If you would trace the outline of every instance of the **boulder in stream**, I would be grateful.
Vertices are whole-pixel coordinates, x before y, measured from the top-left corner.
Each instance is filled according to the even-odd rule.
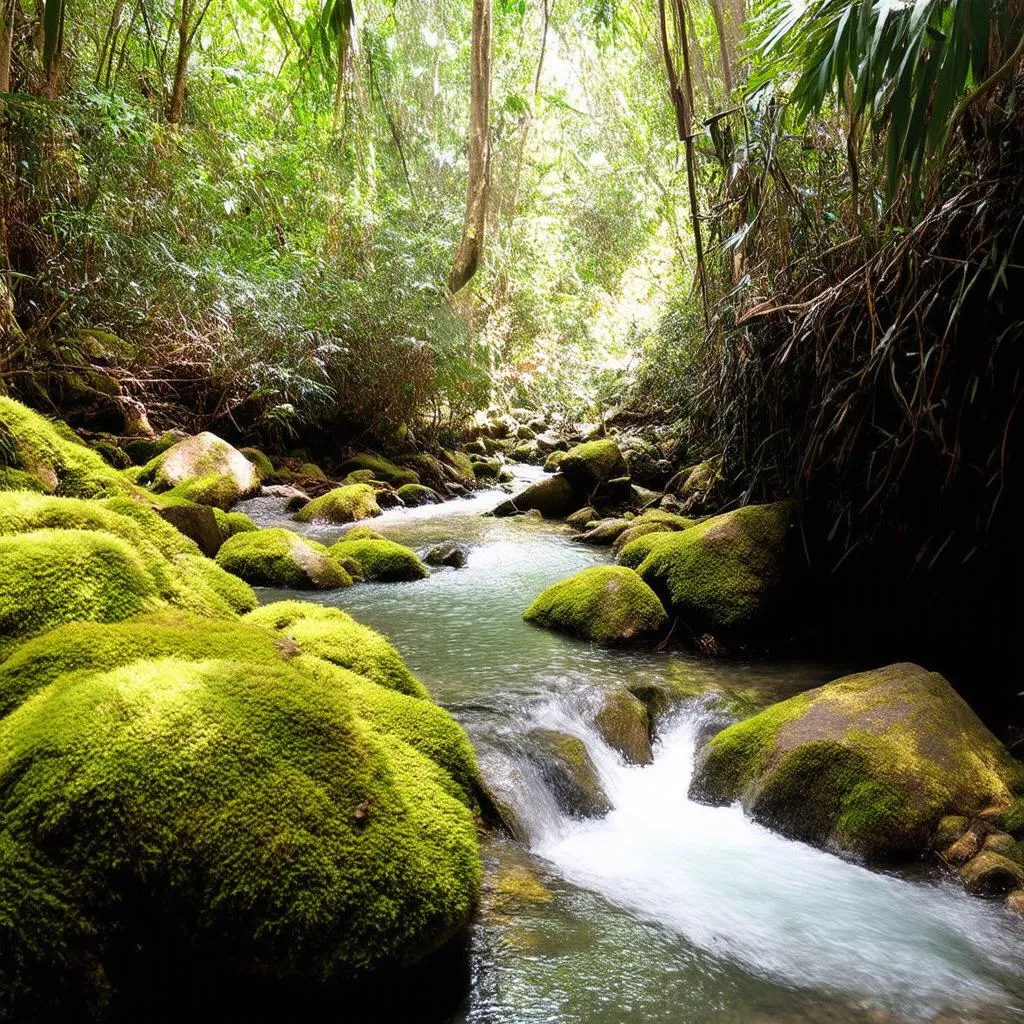
[[[324,546],[283,528],[272,528],[237,534],[224,542],[217,555],[216,562],[222,568],[251,584],[266,586],[321,590],[335,589],[352,585],[352,578]]]
[[[577,818],[601,817],[612,808],[585,743],[579,738],[557,730],[543,728],[533,730],[527,735],[533,746],[531,755],[538,765],[545,782],[554,795],[557,803],[564,813]]]
[[[320,522],[343,524],[381,515],[377,492],[369,484],[352,484],[333,489],[304,505],[296,515],[296,520],[303,523]]]
[[[580,507],[582,502],[567,479],[560,473],[531,484],[513,497],[499,504],[493,511],[493,515],[501,517],[515,515],[534,510],[540,512],[544,518],[556,519],[565,517]]]
[[[424,557],[424,561],[427,565],[460,568],[464,567],[468,560],[469,550],[466,545],[453,541],[449,541],[435,546],[428,551]]]
[[[702,749],[690,788],[692,798],[720,805],[740,800],[750,816],[791,837],[877,861],[910,858],[928,848],[942,820],[952,815],[970,819],[987,807],[1009,807],[1024,784],[1024,768],[1005,749],[943,677],[913,664],[903,663],[846,677],[788,699],[720,732]],[[956,823],[946,821],[942,826],[952,834]]]
[[[610,439],[600,439],[578,445],[568,450],[560,462],[558,467],[575,489],[584,494],[588,494],[601,485],[615,478],[628,477],[628,466],[616,442]]]
[[[397,582],[423,579],[429,575],[429,570],[412,549],[388,539],[381,538],[351,539],[346,537],[328,549],[330,555],[336,559],[353,559],[362,567],[364,579],[382,582]]]
[[[339,468],[339,472],[342,476],[357,471],[370,471],[377,480],[385,482],[396,488],[409,483],[420,483],[420,477],[416,471],[396,464],[383,456],[365,452],[356,455],[342,464]]]
[[[621,754],[628,763],[639,765],[652,764],[651,723],[647,707],[638,697],[626,690],[615,690],[604,696],[601,706],[595,717],[595,726],[606,743]]]
[[[524,614],[524,619],[533,624],[596,642],[610,645],[633,642],[653,638],[664,628],[667,618],[658,597],[632,570],[617,566],[594,566],[548,588],[537,597]]]

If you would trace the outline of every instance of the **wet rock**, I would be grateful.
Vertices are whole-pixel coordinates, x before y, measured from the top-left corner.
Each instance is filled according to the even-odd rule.
[[[627,690],[616,690],[606,696],[595,718],[595,725],[599,733],[608,745],[622,754],[628,763],[639,765],[652,764],[651,725],[648,710],[643,702]]]
[[[944,849],[941,854],[943,860],[948,864],[955,867],[963,866],[981,850],[982,838],[976,831],[968,830],[956,840]]]
[[[963,836],[968,828],[969,822],[966,817],[958,815],[946,815],[939,820],[932,844],[933,849],[937,851],[944,851]]]
[[[1024,888],[1018,888],[1010,892],[1007,896],[1005,902],[1008,909],[1019,916],[1024,917]]]
[[[557,471],[565,453],[562,451],[552,451],[547,457],[543,466],[544,472],[549,473],[553,473]]]
[[[1009,834],[1002,832],[991,832],[984,838],[983,850],[998,854],[1024,867],[1024,852],[1018,842]]]
[[[593,506],[589,505],[567,517],[566,523],[575,529],[582,530],[586,529],[590,523],[599,519],[598,513]]]
[[[493,515],[501,517],[514,515],[536,509],[546,518],[563,518],[578,509],[582,503],[566,478],[559,473],[550,478],[538,481],[530,485],[514,497],[494,508]]]
[[[599,643],[610,645],[633,642],[654,637],[665,627],[667,620],[664,609],[657,597],[632,570],[617,566],[594,566],[554,585],[542,592],[524,613],[524,619],[533,624]]]
[[[534,746],[533,757],[563,812],[577,818],[603,817],[612,807],[604,791],[595,767],[585,744],[578,738],[553,729],[537,729],[528,734]]]
[[[343,463],[339,469],[340,474],[344,475],[361,470],[369,470],[376,479],[387,483],[393,487],[399,487],[408,483],[420,483],[420,477],[416,471],[398,465],[382,456],[364,452],[357,455]]]
[[[536,435],[535,441],[540,452],[545,454],[549,454],[555,451],[567,451],[570,446],[566,440],[550,430]]]
[[[421,484],[406,484],[397,489],[396,495],[406,507],[416,507],[440,503],[442,500],[439,494],[431,488]],[[378,504],[380,499],[378,495]]]
[[[610,546],[630,525],[630,520],[618,518],[599,521],[596,525],[590,524],[586,532],[572,538],[575,542],[599,546]]]
[[[983,851],[968,862],[960,871],[960,877],[966,890],[974,895],[995,896],[1007,894],[1024,886],[1024,867],[1017,863],[994,852]]]
[[[847,677],[790,698],[722,731],[702,749],[690,788],[691,797],[719,805],[739,799],[751,817],[791,837],[879,861],[914,857],[927,848],[941,819],[951,814],[972,819],[979,810],[992,805],[1009,806],[1014,793],[1024,787],[1024,766],[1014,760],[943,677],[906,662]]]
[[[433,566],[445,566],[455,568],[464,567],[468,561],[469,549],[466,545],[453,541],[448,541],[431,548],[424,557],[426,564]]]

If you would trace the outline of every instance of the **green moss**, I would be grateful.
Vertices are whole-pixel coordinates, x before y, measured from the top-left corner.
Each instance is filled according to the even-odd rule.
[[[39,478],[21,470],[0,466],[0,491],[29,491],[39,493],[48,493],[48,489]]]
[[[344,478],[343,483],[347,485],[363,483],[368,484],[376,479],[372,470],[366,469],[362,470],[355,470],[347,474]]]
[[[598,513],[593,506],[588,506],[568,516],[566,520],[567,524],[577,530],[583,530],[587,528],[590,523],[599,519]]]
[[[702,752],[691,789],[693,796],[725,803],[740,798],[754,817],[801,839],[833,845],[875,860],[903,857],[930,846],[941,820],[950,815],[970,818],[984,807],[1009,805],[1011,791],[1020,783],[1021,767],[988,731],[943,678],[912,665],[897,665],[841,679],[771,707],[717,735]]]
[[[590,523],[585,533],[572,539],[581,542],[601,546],[611,545],[624,532],[630,527],[630,521],[624,518],[600,520],[596,524]]]
[[[396,650],[382,635],[358,623],[341,610],[299,601],[284,601],[263,606],[245,616],[245,622],[271,630],[294,645],[296,652],[315,656],[352,671],[388,688],[420,698],[428,698],[427,690],[408,669]]]
[[[319,497],[312,500],[299,511],[296,516],[297,521],[307,523],[316,521],[340,524],[352,522],[380,515],[380,511],[373,488],[366,484],[356,484],[336,488]]]
[[[577,489],[590,490],[611,479],[628,475],[628,469],[624,458],[616,442],[610,439],[601,439],[575,446],[567,451],[559,463],[558,468]]]
[[[635,570],[639,569],[650,554],[654,551],[669,537],[675,534],[670,531],[654,531],[642,535],[625,544],[620,548],[617,558],[617,564]]]
[[[394,487],[399,487],[405,484],[420,482],[418,474],[413,470],[399,466],[384,457],[370,453],[361,453],[346,461],[340,468],[340,473],[345,474],[360,470],[369,470],[376,479],[389,483]]]
[[[168,491],[163,496],[222,509],[228,509],[237,502],[240,496],[237,486],[231,476],[219,474],[209,474],[180,483]]]
[[[475,793],[479,784],[479,772],[473,748],[463,728],[443,709],[431,701],[409,695],[371,681],[365,677],[321,658],[302,654],[293,661],[294,666],[304,673],[342,687],[351,695],[357,712],[362,719],[384,735],[394,735],[432,760],[445,773],[438,781],[469,807],[476,807]]]
[[[347,541],[364,540],[370,539],[377,540],[383,540],[388,538],[368,526],[360,525],[347,530],[343,536],[343,540]]]
[[[40,490],[76,497],[94,497],[133,493],[132,485],[116,470],[107,464],[99,454],[85,446],[68,428],[58,429],[58,425],[10,398],[0,397],[0,425],[6,438],[4,461],[7,470],[18,470],[35,479]]]
[[[649,509],[635,518],[634,525],[653,523],[665,525],[676,531],[686,530],[698,524],[699,520],[679,515],[659,509]]]
[[[69,966],[64,934],[46,932],[33,915],[38,901],[13,898],[0,915],[2,948],[23,950],[26,935],[40,938],[31,956],[39,975],[25,977],[7,956],[0,968],[7,1004],[17,1016],[56,971],[63,976],[83,960],[102,973],[112,939],[143,952],[185,943],[213,967],[282,979],[323,982],[418,958],[469,920],[481,875],[473,814],[436,783],[435,764],[392,734],[386,739],[360,719],[346,690],[311,678],[284,665],[264,666],[225,661],[152,660],[102,673],[81,673],[37,694],[0,723],[0,830],[5,854],[14,849],[24,874],[43,880],[52,922],[80,914],[86,925],[74,930],[77,957]],[[87,1019],[93,1005],[64,1005],[64,1019]]]
[[[617,557],[625,547],[641,537],[654,534],[671,532],[671,527],[664,523],[639,521],[633,523],[616,537],[612,545],[612,551]],[[635,564],[639,565],[642,558]]]
[[[1018,798],[1013,801],[1004,818],[1002,827],[1010,834],[1017,838],[1024,838],[1024,798]]]
[[[329,554],[324,546],[283,528],[273,528],[235,534],[224,542],[217,554],[216,563],[222,568],[251,584],[258,585],[322,590],[350,586],[352,579]]]
[[[329,478],[318,465],[308,462],[301,464],[296,475],[309,479],[325,481]]]
[[[254,447],[243,447],[238,450],[250,461],[262,481],[269,477],[274,473],[274,467],[269,457],[259,449]]]
[[[131,465],[131,459],[121,447],[108,441],[100,440],[92,444],[92,449],[97,452],[109,466],[119,470],[128,469]]]
[[[410,581],[425,578],[429,575],[429,571],[413,550],[387,539],[376,539],[350,540],[348,536],[328,549],[331,556],[338,559],[351,557],[361,565],[366,579],[384,582]]]
[[[167,557],[183,554],[194,554],[199,551],[194,542],[161,517],[152,507],[141,499],[131,498],[109,498],[89,506],[94,507],[98,505],[138,524],[142,529],[146,539]]]
[[[642,537],[623,548],[619,558],[620,564],[632,565],[645,545],[648,553],[637,566],[637,573],[659,594],[671,612],[684,618],[693,627],[726,632],[750,626],[771,607],[772,601],[784,581],[787,538],[792,511],[788,503],[760,506],[749,506],[713,518],[677,533]]]
[[[19,640],[72,620],[118,621],[157,607],[162,603],[157,585],[143,558],[125,541],[109,533],[45,529],[0,538],[0,657],[5,657]]]
[[[524,620],[535,624],[605,644],[628,642],[653,636],[666,625],[666,615],[657,597],[632,570],[614,566],[596,566],[586,570],[545,590],[524,613]]]
[[[244,513],[236,512],[226,512],[216,506],[213,510],[215,518],[222,540],[226,540],[230,537],[238,533],[258,531],[259,527]]]
[[[397,489],[397,495],[407,506],[414,507],[431,504],[438,504],[442,499],[432,488],[419,484],[405,484]]]
[[[610,692],[605,696],[595,719],[595,725],[600,735],[608,745],[623,755],[627,762],[640,765],[650,764],[653,759],[651,744],[652,724],[647,706],[631,692],[623,689]]]
[[[546,472],[554,472],[558,469],[560,464],[566,453],[563,451],[556,450],[551,452],[547,457],[544,463],[543,467]]]
[[[193,661],[224,659],[242,663],[272,664],[284,659],[273,635],[264,630],[235,621],[213,621],[172,609],[166,609],[142,617],[115,623],[75,622],[60,626],[21,644],[0,666],[0,717],[9,713],[31,695],[67,675],[84,671],[105,671],[142,660],[170,657]]]
[[[169,430],[156,439],[145,437],[127,439],[122,443],[122,447],[134,465],[139,467],[143,466],[171,447],[182,438]]]
[[[473,488],[476,479],[472,460],[465,453],[452,450],[443,449],[441,453],[441,458],[453,472],[459,484],[468,488]]]
[[[241,614],[251,611],[257,607],[259,602],[251,586],[237,575],[227,571],[214,561],[202,555],[178,555],[177,564],[188,580],[209,590],[224,602],[231,612]],[[182,600],[177,603],[183,607],[187,607],[189,602]]]

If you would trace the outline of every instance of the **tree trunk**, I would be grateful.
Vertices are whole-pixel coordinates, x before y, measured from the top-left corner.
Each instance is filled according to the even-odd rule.
[[[336,134],[341,126],[344,107],[344,79],[348,61],[349,39],[349,28],[346,23],[338,30],[337,51],[336,76],[333,110],[333,129]]]
[[[10,91],[10,76],[15,16],[15,0],[0,0],[0,93],[6,93]]]
[[[173,85],[167,112],[167,119],[170,124],[175,125],[179,124],[182,117],[186,95],[187,73],[191,40],[189,29],[189,23],[192,7],[192,0],[182,0],[178,25],[178,33],[179,43]]]
[[[726,12],[724,8],[724,0],[711,0],[711,6],[718,36],[723,82],[727,98],[732,95],[734,87],[733,67],[734,59],[734,47]]]
[[[492,0],[473,0],[471,76],[471,98],[469,136],[469,168],[465,217],[463,231],[448,282],[449,291],[454,294],[461,290],[477,271],[483,258],[489,193],[490,157],[489,116],[492,38]]]

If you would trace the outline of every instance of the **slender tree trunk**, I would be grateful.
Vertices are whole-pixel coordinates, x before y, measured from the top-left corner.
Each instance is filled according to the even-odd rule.
[[[473,0],[470,125],[469,130],[469,169],[464,227],[448,282],[449,291],[454,294],[461,290],[477,271],[483,258],[485,242],[490,170],[489,108],[490,98],[492,42],[492,0]]]
[[[172,89],[167,111],[167,121],[173,125],[180,124],[185,102],[190,44],[189,22],[192,9],[192,0],[181,0],[178,23],[178,37],[179,43]]]
[[[718,37],[723,83],[727,97],[732,95],[734,88],[734,50],[733,41],[724,6],[724,0],[710,0]]]
[[[10,76],[15,16],[15,0],[0,0],[0,93],[10,92]]]
[[[335,133],[340,131],[344,108],[344,81],[348,61],[349,41],[349,28],[346,23],[338,30],[335,93],[333,105],[333,129]]]

